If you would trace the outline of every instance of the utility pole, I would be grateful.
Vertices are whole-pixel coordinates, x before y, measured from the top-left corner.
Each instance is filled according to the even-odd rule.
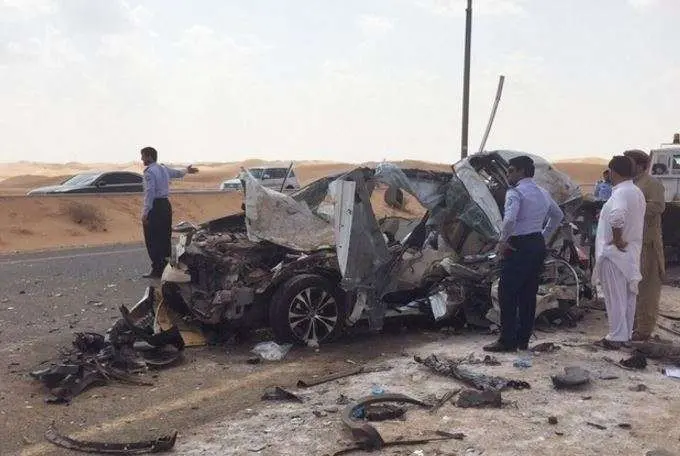
[[[468,140],[469,110],[470,69],[471,30],[472,22],[472,0],[467,0],[466,17],[465,51],[463,90],[463,101],[461,139],[461,158],[466,158],[468,154]]]

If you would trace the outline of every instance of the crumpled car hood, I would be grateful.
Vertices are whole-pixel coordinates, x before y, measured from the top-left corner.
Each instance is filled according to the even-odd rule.
[[[245,220],[248,237],[252,242],[267,241],[299,251],[311,251],[335,245],[335,238],[332,225],[326,220],[313,213],[304,201],[298,201],[287,195],[262,186],[250,173],[246,172],[242,174],[245,182]]]

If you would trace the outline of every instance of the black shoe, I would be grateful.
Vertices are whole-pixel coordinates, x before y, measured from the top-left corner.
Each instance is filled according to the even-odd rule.
[[[482,350],[489,352],[512,352],[516,351],[516,347],[514,346],[510,346],[506,345],[500,341],[497,341],[492,344],[484,346]]]
[[[528,344],[518,344],[517,349],[520,350],[527,351],[529,347]]]
[[[154,279],[160,279],[162,275],[162,273],[157,271],[153,271],[153,270],[147,273],[142,276],[143,278]]]

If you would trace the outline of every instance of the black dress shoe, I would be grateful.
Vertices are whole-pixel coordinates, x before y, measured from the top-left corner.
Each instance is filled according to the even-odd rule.
[[[157,279],[161,278],[162,274],[161,272],[155,271],[151,270],[153,271],[151,271],[147,273],[142,276],[144,278],[153,279]]]
[[[492,344],[484,346],[482,350],[489,352],[512,352],[516,351],[516,347],[514,346],[509,346],[505,344],[500,341],[497,341]]]

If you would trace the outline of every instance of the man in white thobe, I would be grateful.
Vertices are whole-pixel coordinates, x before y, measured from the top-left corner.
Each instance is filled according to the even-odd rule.
[[[601,287],[604,296],[610,332],[599,343],[605,347],[614,349],[631,340],[634,322],[636,301],[638,292],[638,284],[641,280],[640,263],[646,202],[643,194],[633,181],[634,170],[632,160],[623,156],[615,156],[609,164],[613,188],[612,194],[601,210],[595,244],[596,261],[593,275],[595,280]]]

